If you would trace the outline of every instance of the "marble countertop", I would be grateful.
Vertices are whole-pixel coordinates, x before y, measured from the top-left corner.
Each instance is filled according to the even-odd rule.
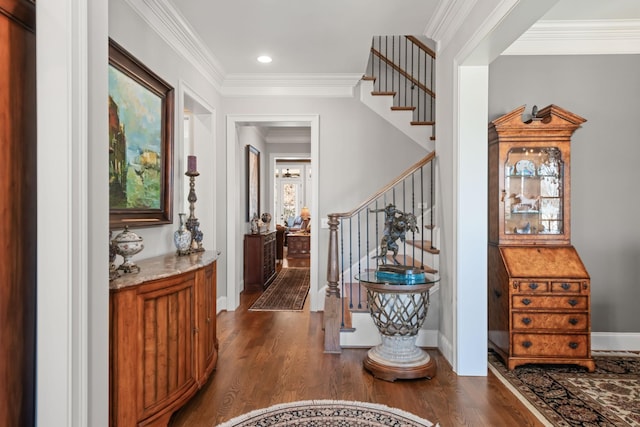
[[[183,256],[179,256],[173,253],[140,260],[141,261],[134,260],[140,269],[139,273],[121,273],[120,277],[109,282],[111,291],[134,286],[153,280],[165,278],[195,270],[208,265],[217,260],[221,253],[219,250],[208,250],[203,252]]]

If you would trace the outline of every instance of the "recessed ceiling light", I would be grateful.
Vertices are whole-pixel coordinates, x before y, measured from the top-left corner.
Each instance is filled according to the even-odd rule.
[[[271,57],[266,55],[262,55],[257,58],[258,61],[262,63],[268,63],[272,62],[272,58]]]

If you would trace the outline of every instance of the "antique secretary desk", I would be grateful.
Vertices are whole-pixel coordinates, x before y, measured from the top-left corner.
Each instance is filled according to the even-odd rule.
[[[578,364],[593,372],[595,365],[591,357],[590,322],[590,278],[570,239],[570,145],[572,133],[587,120],[554,105],[550,105],[538,111],[534,108],[529,118],[523,120],[524,106],[489,123],[488,300],[489,347],[501,357],[509,369],[526,363]]]

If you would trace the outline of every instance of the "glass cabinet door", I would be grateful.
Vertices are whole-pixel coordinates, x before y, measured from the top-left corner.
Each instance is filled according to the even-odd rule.
[[[516,234],[559,235],[564,233],[563,220],[563,165],[560,149],[553,147],[525,147],[511,149],[507,154],[505,165],[505,185],[502,196],[504,203],[504,234]]]

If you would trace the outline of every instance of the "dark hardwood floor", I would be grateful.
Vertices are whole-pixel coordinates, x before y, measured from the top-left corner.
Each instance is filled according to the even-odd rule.
[[[323,353],[322,313],[310,313],[308,298],[303,312],[249,312],[248,308],[260,294],[241,294],[241,303],[236,311],[219,313],[218,319],[219,357],[216,370],[208,382],[191,401],[175,415],[170,425],[174,427],[211,427],[252,410],[292,401],[322,399],[363,401],[379,403],[405,410],[445,427],[454,426],[543,426],[491,373],[486,377],[461,377],[454,374],[449,364],[435,348],[427,350],[437,363],[437,374],[433,379],[384,381],[373,378],[361,365],[368,349],[344,349],[340,355]],[[308,266],[308,260],[285,260],[281,266]]]

